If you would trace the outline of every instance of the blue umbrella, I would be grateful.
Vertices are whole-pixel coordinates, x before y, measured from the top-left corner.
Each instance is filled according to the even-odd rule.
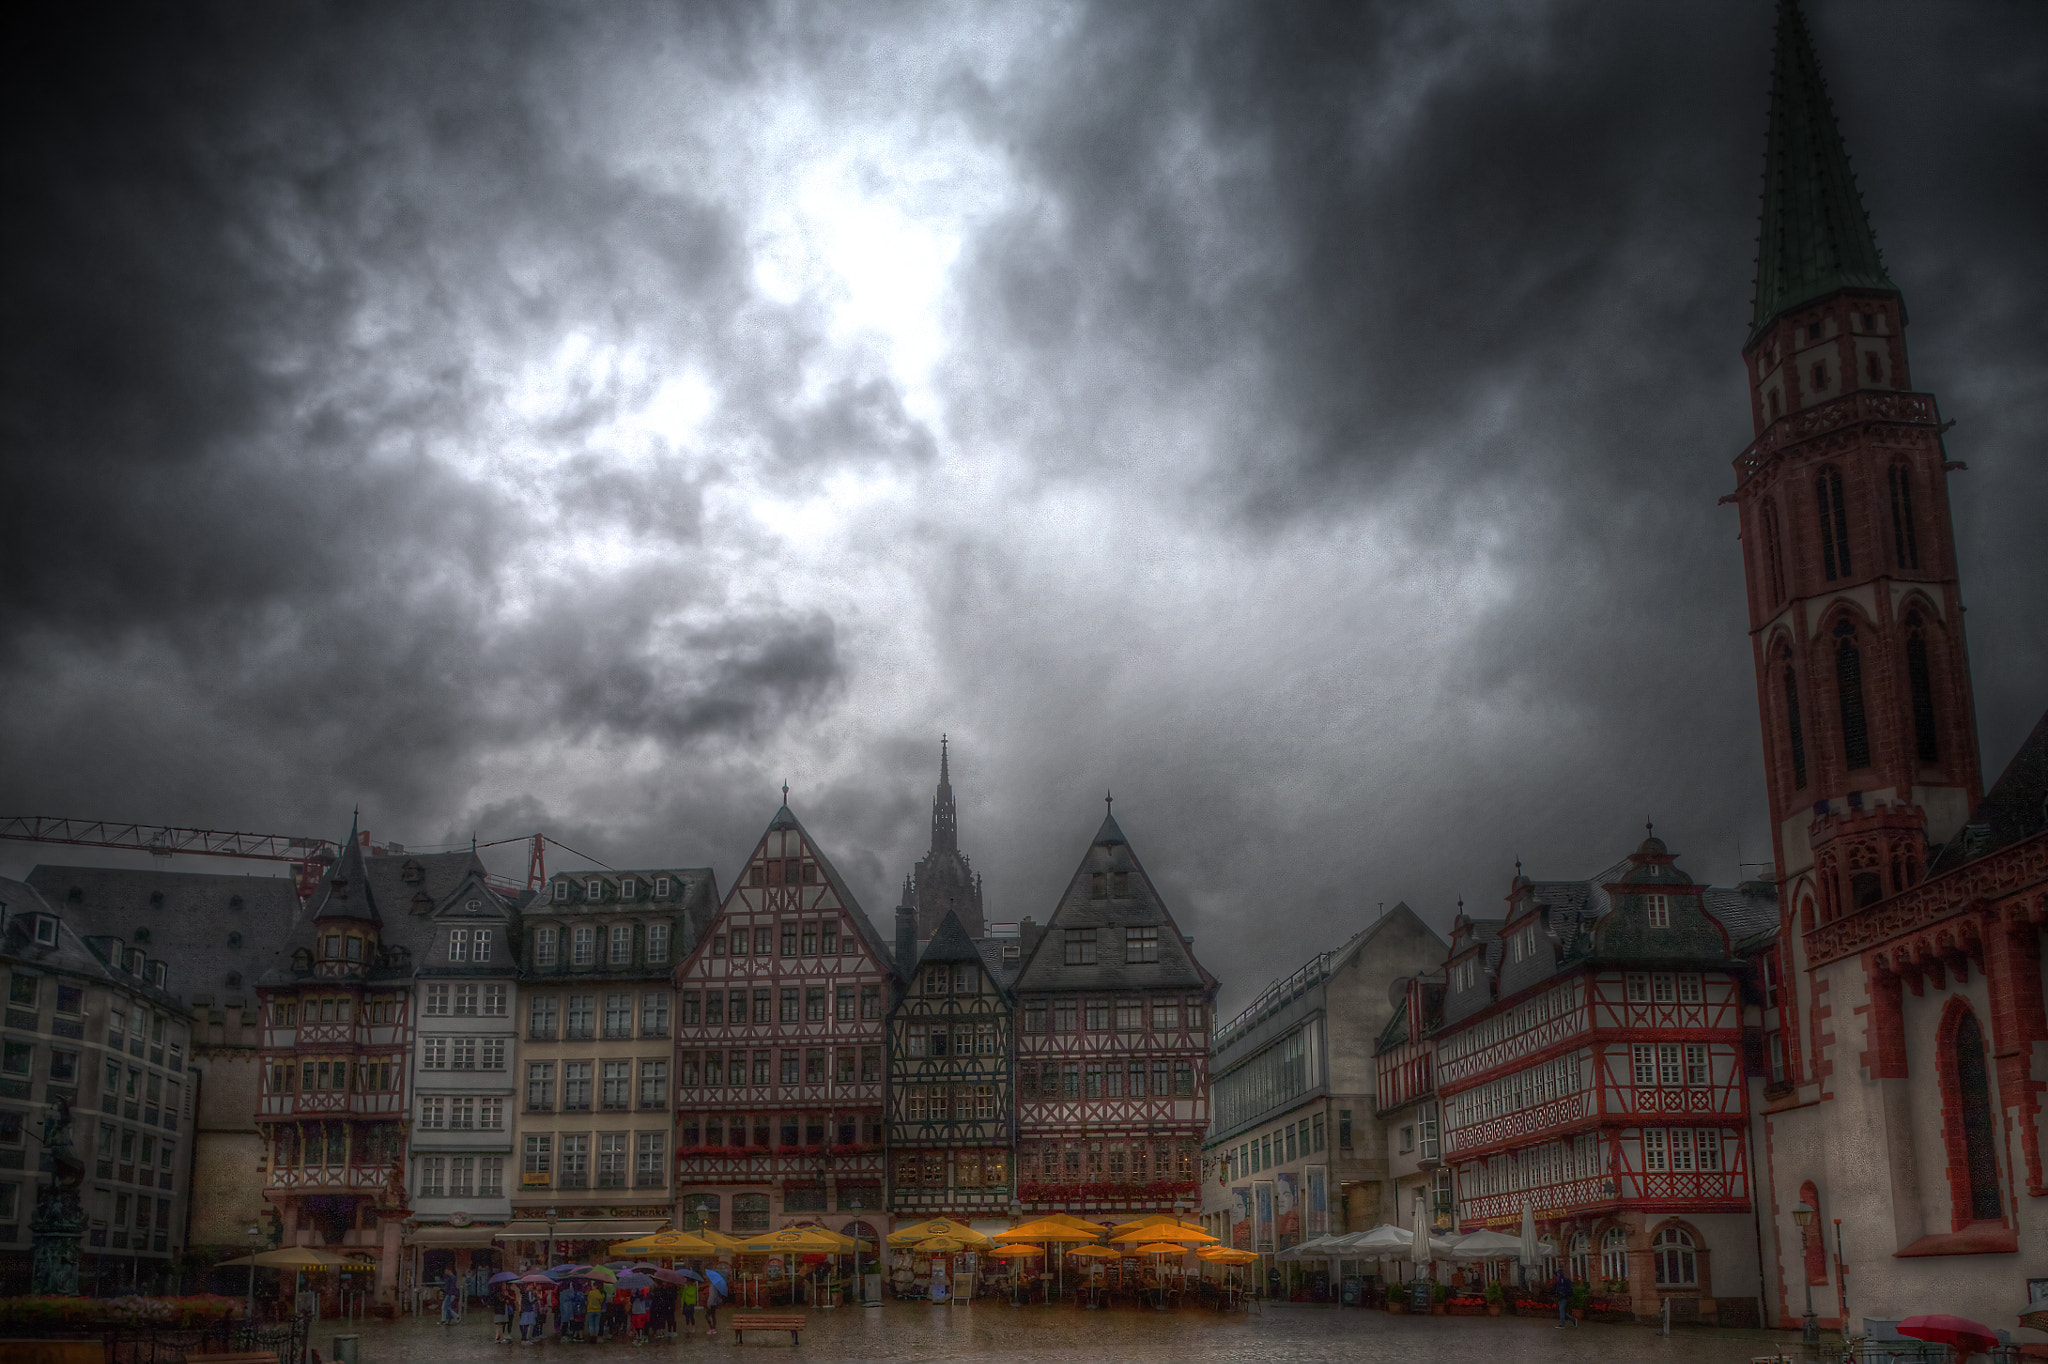
[[[706,1270],[706,1279],[722,1296],[729,1297],[731,1292],[724,1277],[718,1270]]]

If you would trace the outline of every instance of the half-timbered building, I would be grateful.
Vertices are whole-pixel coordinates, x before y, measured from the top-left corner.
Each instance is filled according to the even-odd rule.
[[[1492,957],[1477,951],[1474,924],[1462,915],[1454,926],[1443,1025],[1433,1047],[1444,1161],[1454,1169],[1458,1229],[1513,1229],[1530,1207],[1555,1256],[1569,1258],[1575,1278],[1607,1282],[1609,1297],[1625,1294],[1638,1314],[1655,1315],[1668,1297],[1681,1315],[1755,1325],[1756,1247],[1744,1067],[1742,964],[1731,945],[1776,911],[1767,887],[1721,890],[1694,883],[1654,834],[1623,862],[1590,881],[1535,882],[1517,872]]]
[[[1197,1208],[1198,1149],[1209,1122],[1208,1036],[1218,982],[1202,967],[1111,813],[1107,814],[1018,974],[1018,1198],[1026,1210],[1175,1211],[1191,1216]]]
[[[918,960],[890,1021],[888,1064],[889,1211],[912,1219],[994,1217],[1006,1215],[1013,1195],[1014,1117],[1012,1078],[1012,998],[956,915],[949,910]]]
[[[408,1215],[406,1124],[415,1023],[412,993],[417,959],[434,936],[431,911],[470,875],[484,871],[473,853],[371,857],[354,828],[292,939],[288,959],[259,979],[262,1078],[258,1118],[264,1136],[263,1197],[278,1211],[284,1243],[359,1252],[374,1265],[377,1296],[394,1303],[399,1290],[401,1220]]]
[[[887,1018],[899,979],[894,959],[839,873],[785,804],[776,813],[735,879],[706,934],[676,970],[676,1165],[681,1225],[747,1234],[810,1221],[877,1230],[883,1221],[884,1057]]]

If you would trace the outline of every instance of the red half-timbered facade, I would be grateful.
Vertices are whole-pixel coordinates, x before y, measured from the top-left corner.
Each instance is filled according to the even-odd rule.
[[[261,1078],[256,1119],[263,1136],[263,1197],[278,1210],[284,1243],[370,1252],[377,1264],[379,1295],[391,1301],[397,1292],[401,1222],[409,1210],[406,1180],[408,1085],[416,1027],[412,1012],[415,951],[433,932],[426,913],[465,878],[482,871],[472,853],[370,858],[354,829],[282,965],[259,980]]]
[[[877,1226],[884,1200],[884,1029],[899,983],[893,958],[836,870],[786,805],[778,810],[734,882],[703,939],[677,969],[676,1154],[680,1225],[745,1234],[805,1222],[828,1222],[837,1229],[869,1216]]]
[[[1665,1296],[1721,1320],[1752,1320],[1754,1251],[1743,1014],[1744,964],[1732,951],[1732,939],[1771,912],[1769,895],[1696,886],[1653,836],[1622,864],[1589,882],[1535,882],[1517,875],[1505,919],[1489,927],[1487,950],[1476,952],[1476,925],[1462,917],[1453,934],[1445,1024],[1431,1041],[1441,1109],[1442,1160],[1453,1170],[1458,1228],[1514,1230],[1527,1207],[1548,1234],[1553,1257],[1572,1262],[1573,1277],[1604,1280],[1610,1297],[1625,1291],[1638,1313],[1656,1312]],[[1732,1299],[1725,1311],[1713,1293],[1716,1257]]]
[[[1026,1210],[1194,1211],[1200,1141],[1209,1123],[1208,1036],[1218,982],[1203,969],[1111,814],[1104,821],[1017,978],[1018,1197]]]

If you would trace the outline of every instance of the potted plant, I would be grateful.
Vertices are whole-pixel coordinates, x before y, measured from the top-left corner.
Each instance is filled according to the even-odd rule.
[[[1501,1316],[1505,1309],[1506,1295],[1503,1287],[1498,1281],[1486,1285],[1483,1295],[1487,1316]]]
[[[1447,1315],[1447,1304],[1450,1294],[1449,1286],[1442,1284],[1434,1284],[1432,1288],[1431,1299],[1432,1303],[1431,1312],[1433,1316],[1442,1316]]]
[[[1586,1317],[1591,1295],[1590,1284],[1583,1280],[1574,1284],[1569,1300],[1569,1311],[1575,1320],[1583,1321]]]

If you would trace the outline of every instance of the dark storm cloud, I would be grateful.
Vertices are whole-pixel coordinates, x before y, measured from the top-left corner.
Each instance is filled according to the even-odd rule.
[[[1120,819],[1235,999],[1403,897],[1441,924],[1458,894],[1488,912],[1517,853],[1540,875],[1582,875],[1613,860],[1652,813],[1697,873],[1725,880],[1763,853],[1761,786],[1728,464],[1748,438],[1741,370],[1771,41],[1771,5],[1197,4],[768,10],[752,6],[375,5],[75,10],[18,47],[8,126],[0,630],[0,806],[323,833],[360,800],[378,831],[412,842],[540,828],[613,864],[732,864],[759,833],[782,781],[880,924],[922,842],[937,730],[954,732],[963,828],[999,920],[1045,914],[1115,786]],[[1989,773],[2039,714],[2048,559],[2033,525],[2048,495],[2041,235],[2048,41],[2037,6],[1816,3],[1815,32],[1879,237],[1912,311],[1915,384],[1939,394],[1965,474],[1953,488]],[[875,310],[916,293],[914,268],[866,284],[804,274],[807,250],[857,274],[929,220],[958,251],[931,316],[945,349],[923,394]]]

